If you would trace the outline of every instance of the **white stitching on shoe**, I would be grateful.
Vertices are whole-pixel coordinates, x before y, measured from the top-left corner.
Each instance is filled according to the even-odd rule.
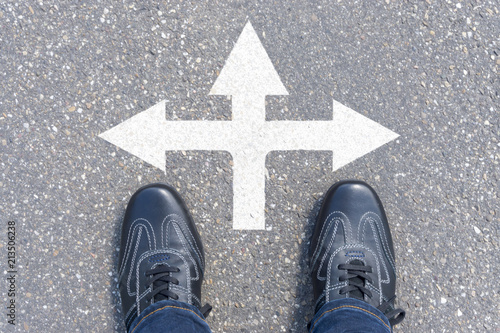
[[[380,232],[379,234],[382,241],[382,247],[384,248],[384,252],[387,253],[387,254],[389,258],[389,262],[394,270],[396,270],[395,265],[396,267],[396,262],[390,250],[389,243],[387,239],[385,230],[384,225],[381,218],[377,213],[371,212],[366,212],[361,218],[361,219],[365,218],[366,215],[375,215],[375,217],[371,216],[369,218],[376,221],[375,222]],[[359,228],[361,228],[361,222]]]
[[[170,214],[164,218],[161,228],[162,232],[161,239],[163,246],[168,247],[168,241],[164,235],[170,224],[172,225],[190,259],[194,264],[194,268],[196,273],[196,277],[191,277],[191,273],[184,257],[181,252],[166,248],[157,249],[156,236],[153,228],[151,224],[147,219],[139,218],[133,221],[127,235],[126,247],[124,251],[125,255],[121,263],[119,274],[120,278],[125,271],[125,267],[130,259],[130,268],[127,278],[127,292],[130,297],[136,296],[136,305],[131,307],[127,313],[126,318],[134,311],[137,310],[137,316],[141,311],[140,304],[142,300],[151,290],[151,288],[146,289],[142,294],[139,294],[140,287],[139,284],[139,268],[142,261],[152,255],[163,253],[173,253],[180,257],[185,263],[186,277],[190,287],[189,281],[195,281],[201,278],[200,270],[196,261],[191,254],[191,249],[195,251],[196,255],[204,268],[204,261],[200,251],[189,228],[181,228],[180,224],[186,222],[181,217],[175,214]],[[150,251],[144,252],[136,263],[138,248],[143,235],[144,230],[148,240]],[[197,299],[190,289],[182,288],[177,286],[179,290],[187,293],[188,299],[197,301],[201,305],[201,301]],[[136,277],[136,286],[135,291],[132,291],[131,281],[135,270]],[[189,235],[185,235],[183,230],[187,229]],[[175,216],[178,220],[172,219]]]
[[[365,213],[361,218],[360,223],[358,227],[358,240],[361,232],[362,225],[366,223],[366,221],[371,222],[369,221],[374,221],[376,225],[378,230],[381,230],[378,234],[373,230],[375,236],[380,236],[380,237],[384,251],[389,258],[389,262],[394,270],[395,272],[395,260],[390,250],[389,244],[386,235],[386,231],[383,224],[380,216],[374,212],[369,211]],[[363,235],[364,238],[364,234]]]
[[[352,233],[351,224],[347,216],[342,212],[338,211],[334,211],[327,216],[321,230],[319,237],[320,240],[317,244],[311,262],[311,267],[314,267],[323,247],[325,241],[329,232],[330,227],[334,222],[334,227],[333,234],[326,250],[326,253],[323,255],[317,277],[319,280],[323,280],[325,278],[318,275],[321,269],[326,258],[326,254],[333,244],[333,242],[337,233],[338,227],[339,222],[342,223],[344,231],[346,237],[346,241],[350,240]],[[342,216],[332,216],[333,214],[338,214]]]
[[[330,249],[333,245],[335,238],[337,232],[338,222],[335,224],[335,228],[334,231],[327,248],[326,247],[325,252],[321,260],[320,265],[318,269],[317,277],[320,281],[325,279],[320,276],[320,271],[321,273],[322,268],[327,257]],[[331,270],[327,269],[327,278],[326,276],[327,281],[329,281],[330,275],[330,271]],[[338,221],[340,220],[335,220]]]
[[[204,261],[200,250],[197,245],[193,236],[189,228],[183,228],[179,225],[182,223],[185,224],[185,221],[179,216],[175,214],[171,214],[165,218],[162,224],[162,236],[163,246],[168,249],[168,240],[165,235],[171,225],[174,229],[183,246],[184,251],[188,255],[190,260],[192,261],[195,272],[196,277],[191,277],[190,272],[187,276],[188,288],[183,290],[180,286],[173,286],[173,289],[177,288],[182,291],[186,292],[188,299],[192,302],[195,298],[190,287],[191,286],[190,281],[196,281],[201,279],[201,272],[197,262],[193,257],[191,253],[193,249],[195,253],[201,264],[204,265]],[[172,219],[167,220],[167,218],[172,216],[178,217],[180,221]],[[184,233],[184,229],[187,229],[190,237],[186,237]],[[189,270],[188,265],[185,269]]]
[[[138,248],[140,243],[143,230],[146,230],[146,236],[148,237],[148,241],[150,249],[156,248],[156,239],[154,231],[151,224],[148,220],[140,218],[133,221],[131,227],[128,234],[127,241],[126,253],[122,262],[121,271],[119,274],[120,278],[124,272],[128,258],[129,258],[131,249],[128,244],[132,245],[135,242],[134,252],[133,253],[130,260],[130,269],[129,273],[127,277],[127,283],[126,287],[128,295],[132,297],[137,294],[131,290],[131,281],[133,274],[135,264],[137,255]],[[148,230],[148,225],[152,229]],[[148,224],[142,223],[143,221]]]
[[[346,248],[349,248],[345,245],[335,250],[331,255],[328,261],[327,268],[327,276],[326,281],[325,290],[330,290],[331,288],[331,284],[330,286],[331,281],[332,263],[336,255],[341,251]],[[348,281],[344,281],[346,282],[335,284],[342,287],[347,285]],[[325,298],[326,302],[330,301],[329,293],[325,293]],[[322,261],[323,262],[326,258],[329,252],[328,250],[327,250],[324,255]],[[321,269],[318,270],[318,275],[320,274],[319,273]]]
[[[132,238],[136,229],[142,226],[148,231],[148,226],[137,221],[142,221],[146,222],[149,226],[152,235],[150,236],[148,232],[148,240],[150,248],[156,248],[156,239],[153,228],[150,222],[146,219],[142,218],[138,218],[132,222],[127,235],[126,247],[124,251],[125,255],[120,264],[120,270],[118,275],[121,276],[126,265],[130,252],[129,248],[133,242]],[[151,243],[151,236],[153,240],[153,243]],[[137,236],[136,239],[137,241]]]
[[[136,296],[136,301],[135,305],[130,308],[124,318],[128,318],[133,311],[138,310],[138,305],[140,304],[140,300],[145,296],[139,296],[137,288],[134,292],[131,291],[130,284],[134,270],[134,267],[139,267],[135,265],[135,261],[137,256],[137,249],[140,243],[141,236],[143,230],[146,230],[146,234],[148,237],[149,248],[154,250],[156,247],[156,236],[153,227],[150,222],[146,219],[142,218],[138,218],[131,223],[131,226],[127,235],[127,239],[125,251],[125,255],[122,261],[121,269],[121,273],[119,273],[120,280],[123,273],[128,259],[130,255],[131,247],[130,249],[131,244],[135,241],[136,243],[134,248],[134,252],[131,259],[130,264],[130,269],[129,273],[127,277],[127,292],[129,296]],[[136,270],[136,282],[139,282],[138,275],[140,271]],[[135,239],[133,237],[136,229],[138,229]],[[148,225],[150,228],[151,235],[148,233]],[[147,225],[137,221],[143,221],[147,223]],[[129,319],[129,321],[132,321],[133,317],[132,315]],[[130,325],[130,322],[127,322],[127,325]],[[137,315],[141,314],[137,311]]]
[[[198,253],[195,254],[203,266],[203,261],[200,253],[198,252],[199,250],[197,247],[193,248],[191,240],[195,243],[193,239],[188,239],[184,233],[182,228],[180,227],[180,223],[184,223],[174,220],[169,220],[166,224],[165,229],[162,223],[162,237],[165,235],[171,224],[182,243],[182,244],[185,251],[193,262],[196,273],[196,280],[200,279],[200,274],[197,262],[191,255],[191,249]],[[168,239],[165,238],[165,242],[162,248],[169,248],[168,243]],[[189,249],[187,244],[191,245]],[[192,234],[190,233],[190,234],[192,238]]]
[[[384,227],[381,219],[379,215],[373,212],[366,212],[363,216],[360,222],[359,229],[359,233],[358,237],[361,236],[362,241],[364,244],[364,236],[366,233],[365,229],[368,224],[370,226],[371,232],[376,240],[375,244],[376,244],[378,254],[380,258],[384,258],[384,253],[386,253],[388,258],[389,264],[395,273],[395,268],[392,255],[388,243],[385,233]],[[391,276],[387,266],[385,260],[382,260],[381,265],[381,269],[377,271],[377,275],[379,280],[379,284],[378,288],[382,291],[382,284],[391,284]],[[383,293],[381,292],[378,294],[380,295],[379,304],[382,304],[383,298],[382,300]],[[382,274],[383,272],[386,278],[382,278]],[[382,242],[383,253],[380,246]]]
[[[166,233],[167,228],[168,230],[168,225],[172,222],[176,222],[180,225],[182,223],[187,224],[183,218],[176,214],[171,214],[166,216],[162,222],[161,228],[162,246],[164,248],[168,248],[168,240],[163,238]],[[199,260],[200,260],[202,268],[206,266],[201,251],[196,243],[195,239],[189,227],[185,228],[188,232],[190,237],[186,237],[184,236],[193,249],[197,254]],[[167,221],[168,218],[174,216],[178,218],[178,220],[172,218]]]
[[[326,217],[326,218],[321,230],[320,233],[319,237],[318,237],[321,241],[316,244],[316,247],[313,253],[313,257],[317,255],[318,255],[318,249],[320,249],[323,242],[324,242],[324,238],[323,233],[327,234],[327,231],[325,231],[325,227],[328,229],[331,223],[332,222],[328,222],[328,221],[332,215],[338,213],[342,215],[348,220],[348,218],[342,212],[336,211],[331,213]]]

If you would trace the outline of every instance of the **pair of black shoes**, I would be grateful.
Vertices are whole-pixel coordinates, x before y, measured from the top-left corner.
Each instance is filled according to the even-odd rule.
[[[311,271],[317,311],[328,301],[344,298],[357,298],[368,303],[382,311],[393,325],[403,321],[404,311],[394,308],[396,274],[393,245],[388,223],[383,207],[375,191],[366,183],[359,181],[344,181],[334,185],[327,192],[317,219],[310,247]],[[163,300],[176,300],[196,306],[206,316],[211,308],[201,303],[201,292],[205,263],[203,245],[192,218],[179,194],[170,186],[162,184],[152,184],[139,189],[130,199],[123,222],[119,260],[119,286],[127,331],[135,319],[151,304]]]

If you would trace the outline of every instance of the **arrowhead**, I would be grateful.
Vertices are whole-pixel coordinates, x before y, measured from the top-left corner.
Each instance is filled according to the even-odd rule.
[[[399,135],[378,123],[368,118],[340,103],[334,100],[333,103],[333,117],[332,126],[335,130],[335,141],[333,149],[333,171],[337,170],[387,143],[399,137]]]
[[[109,142],[125,150],[141,159],[165,172],[166,170],[165,147],[161,143],[165,134],[161,125],[165,122],[165,101],[162,101],[150,108],[134,116],[98,136]]]
[[[245,95],[249,96],[284,95],[289,95],[286,89],[283,85],[268,55],[258,37],[250,22],[247,22],[220,74],[213,86],[210,92],[211,95]]]

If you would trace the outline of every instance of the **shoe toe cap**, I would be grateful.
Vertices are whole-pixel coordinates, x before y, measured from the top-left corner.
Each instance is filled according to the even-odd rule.
[[[159,183],[158,183],[145,186],[139,189],[131,198],[127,207],[124,222],[132,222],[137,218],[142,218],[152,220],[162,219],[169,214],[176,214],[182,217],[186,217],[188,221],[191,220],[189,213],[183,201],[177,191],[168,185]]]
[[[317,248],[316,247],[325,224],[329,222],[329,219],[333,216],[341,214],[345,219],[349,221],[349,226],[355,228],[357,224],[367,212],[371,212],[380,216],[383,221],[387,220],[381,201],[376,193],[369,185],[362,181],[356,180],[347,180],[335,184],[328,190],[324,196],[321,208],[317,217],[317,221],[311,243],[311,249]],[[356,230],[351,231],[356,233]]]
[[[348,216],[351,221],[359,221],[365,212],[374,212],[385,217],[385,213],[379,198],[373,189],[367,184],[365,182],[352,180],[354,181],[346,181],[338,183],[331,187],[326,194],[319,218],[324,217],[334,211],[341,211]]]

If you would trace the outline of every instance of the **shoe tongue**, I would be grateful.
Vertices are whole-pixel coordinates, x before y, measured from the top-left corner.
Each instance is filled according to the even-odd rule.
[[[350,297],[355,298],[362,300],[364,300],[364,296],[361,290],[357,289],[358,290],[351,291],[349,294]],[[356,277],[349,279],[352,284],[363,285],[364,287],[365,283],[365,282],[363,278],[359,277]],[[349,263],[349,264],[354,265],[364,266],[364,263],[359,260],[354,260]]]

